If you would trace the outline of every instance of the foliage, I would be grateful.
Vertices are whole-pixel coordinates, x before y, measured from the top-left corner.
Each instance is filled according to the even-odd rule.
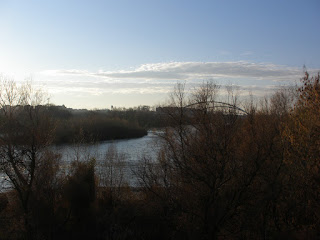
[[[190,239],[208,239],[227,238],[264,239],[268,236],[273,238],[289,236],[314,236],[314,230],[319,231],[318,218],[318,193],[319,187],[318,174],[319,152],[317,125],[319,120],[318,77],[311,81],[304,78],[304,84],[299,90],[301,94],[298,100],[294,99],[295,95],[286,90],[279,91],[269,99],[265,100],[262,108],[256,108],[252,103],[247,109],[248,115],[241,116],[230,110],[214,111],[208,107],[211,101],[216,99],[217,86],[212,83],[202,84],[192,95],[188,95],[181,84],[177,86],[172,96],[171,108],[166,108],[169,124],[162,136],[164,144],[156,165],[146,158],[143,163],[139,175],[147,195],[153,195],[152,200],[163,207],[162,217],[168,219],[175,228],[170,231],[171,237],[183,236]],[[185,109],[189,102],[198,102],[195,109]],[[303,134],[299,129],[301,125],[309,126]],[[232,95],[230,104],[237,102],[236,96]]]
[[[294,214],[291,215],[291,220],[295,227],[316,230],[320,230],[320,210],[318,212],[320,199],[320,138],[320,91],[319,74],[311,78],[306,71],[304,79],[302,77],[302,85],[298,90],[298,100],[294,108],[291,113],[288,123],[285,127],[283,132],[283,136],[286,141],[286,161],[288,169],[288,181],[294,181],[295,185],[290,185],[290,194],[294,194],[294,201],[297,206],[294,210]]]
[[[259,108],[252,102],[247,104],[246,115],[240,115],[232,108],[215,108],[211,102],[219,97],[219,87],[211,82],[203,84],[190,93],[185,92],[183,84],[178,84],[171,97],[171,105],[162,109],[161,115],[166,119],[163,131],[160,135],[161,150],[156,160],[145,157],[141,160],[140,170],[135,172],[140,180],[140,186],[128,186],[125,181],[126,173],[125,156],[113,146],[108,149],[102,162],[97,162],[89,156],[84,159],[75,154],[75,160],[65,172],[61,170],[60,157],[46,148],[52,136],[52,120],[45,107],[15,107],[17,102],[11,101],[12,107],[2,107],[1,122],[1,165],[11,179],[15,189],[0,195],[0,239],[194,239],[316,239],[320,232],[319,179],[320,133],[319,75],[310,78],[307,72],[296,95],[289,89],[278,90],[271,98],[264,98]],[[86,116],[59,115],[58,121],[65,122],[65,129],[77,129],[87,139],[104,128],[105,123],[125,126],[130,125],[127,121],[93,113]],[[239,105],[239,99],[229,87],[229,105]],[[13,96],[15,87],[9,84],[8,93]],[[193,108],[186,107],[196,102]]]

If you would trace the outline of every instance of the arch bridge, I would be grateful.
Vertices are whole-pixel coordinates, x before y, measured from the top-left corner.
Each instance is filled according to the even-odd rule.
[[[235,113],[239,115],[248,115],[249,113],[243,109],[236,106],[236,105],[223,102],[219,101],[206,101],[204,102],[199,102],[190,104],[186,106],[185,107],[185,108],[198,109],[203,109],[216,111],[223,110],[227,110],[230,112]]]

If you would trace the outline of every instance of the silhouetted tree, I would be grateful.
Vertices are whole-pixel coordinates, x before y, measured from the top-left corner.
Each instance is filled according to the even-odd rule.
[[[281,183],[279,176],[283,163],[283,147],[281,139],[281,122],[279,118],[287,111],[286,107],[281,105],[287,99],[281,98],[281,102],[273,101],[274,107],[267,113],[259,111],[253,105],[249,108],[247,116],[239,115],[235,106],[238,100],[236,95],[229,89],[229,103],[225,109],[215,106],[218,90],[218,86],[210,82],[202,85],[189,95],[184,90],[184,85],[178,83],[171,98],[171,106],[163,109],[171,127],[167,127],[162,137],[163,141],[163,146],[156,164],[150,160],[145,159],[139,176],[148,193],[153,194],[163,207],[163,217],[171,220],[176,227],[175,236],[187,236],[191,238],[216,239],[220,236],[239,236],[248,232],[252,234],[251,238],[263,238],[267,232],[276,229],[274,215],[268,213],[277,204]],[[186,107],[193,103],[193,108]]]
[[[46,114],[46,108],[41,106],[45,99],[45,95],[41,90],[35,89],[29,83],[18,86],[14,81],[2,78],[0,84],[0,155],[2,171],[9,177],[11,183],[18,194],[24,212],[25,226],[31,238],[33,227],[31,226],[30,203],[33,193],[37,168],[41,161],[46,161],[46,153],[45,149],[51,141],[52,133],[54,128],[54,124]]]

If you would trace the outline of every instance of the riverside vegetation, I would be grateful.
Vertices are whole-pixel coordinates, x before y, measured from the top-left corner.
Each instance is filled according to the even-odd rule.
[[[171,97],[171,105],[161,114],[163,123],[162,144],[157,160],[142,157],[139,168],[134,171],[140,182],[140,187],[130,187],[124,181],[122,168],[125,157],[114,148],[107,149],[103,164],[97,169],[95,160],[86,155],[82,161],[74,160],[68,172],[64,172],[59,163],[60,155],[50,151],[49,145],[56,139],[65,138],[55,134],[58,120],[63,133],[73,123],[88,140],[95,131],[95,125],[103,125],[110,119],[94,114],[89,118],[56,117],[38,107],[43,101],[41,92],[33,90],[31,86],[18,87],[12,82],[2,82],[1,89],[0,149],[1,169],[11,181],[13,190],[0,194],[0,239],[314,239],[320,236],[320,91],[319,75],[312,77],[306,72],[299,86],[294,89],[282,89],[270,97],[257,102],[252,100],[243,105],[247,115],[239,115],[234,108],[216,110],[208,107],[219,95],[219,87],[211,82],[202,84],[191,93],[185,91],[182,84],[177,85]],[[229,88],[228,104],[239,106],[237,95]],[[122,119],[124,126],[138,123],[137,117],[135,123]],[[118,119],[125,118],[125,112],[116,112]],[[185,109],[191,103],[198,103],[193,109]]]
[[[54,138],[53,140],[55,144],[73,143],[80,140],[87,143],[95,141],[100,141],[121,139],[136,138],[147,135],[147,130],[134,121],[129,121],[123,118],[116,117],[112,113],[100,111],[88,111],[84,110],[80,111],[70,110],[62,107],[50,106],[45,106],[46,110],[52,119],[54,119],[56,124]]]

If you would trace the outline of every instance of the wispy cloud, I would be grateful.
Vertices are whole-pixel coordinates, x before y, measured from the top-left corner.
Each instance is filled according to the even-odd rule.
[[[136,93],[140,94],[149,93],[166,93],[171,91],[174,84],[178,81],[185,80],[190,87],[209,79],[217,80],[222,85],[232,82],[236,82],[241,90],[256,89],[260,94],[264,90],[267,92],[276,87],[277,85],[298,80],[303,76],[303,69],[267,63],[255,63],[243,61],[237,62],[172,62],[145,64],[131,70],[105,71],[90,72],[90,71],[78,69],[62,70],[48,70],[40,73],[43,77],[45,84],[53,91],[68,91],[73,92],[80,91],[87,94],[96,95],[115,93]],[[319,70],[311,69],[311,73]]]
[[[276,81],[297,79],[301,77],[303,73],[302,68],[296,68],[266,63],[253,63],[242,61],[236,62],[172,62],[164,63],[144,64],[135,69],[127,71],[123,70],[117,71],[105,71],[91,72],[83,70],[78,70],[74,69],[68,70],[54,70],[44,71],[43,74],[66,75],[74,75],[98,77],[114,79],[138,79],[161,80],[165,79],[176,80],[187,80],[199,78],[246,78],[267,79]]]

